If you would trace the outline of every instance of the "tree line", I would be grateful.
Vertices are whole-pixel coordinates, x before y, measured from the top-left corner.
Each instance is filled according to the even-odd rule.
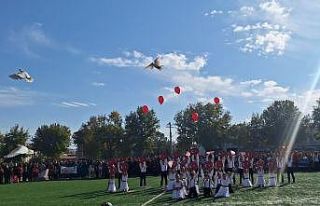
[[[301,124],[296,137],[295,146],[317,143],[317,139],[320,139],[320,100],[318,100],[316,105],[311,113],[304,116],[292,100],[283,100],[281,101],[275,101],[260,113],[253,113],[250,121],[238,123],[233,123],[231,113],[224,109],[221,104],[201,103],[191,104],[176,114],[174,118],[174,124],[177,131],[176,141],[173,145],[175,151],[183,152],[193,144],[198,144],[203,146],[207,150],[234,148],[253,150],[262,150],[267,148],[272,149],[287,143],[292,137],[292,131],[297,124],[297,121],[302,118]],[[29,146],[33,149],[40,152],[43,157],[48,158],[58,158],[62,153],[66,152],[72,141],[76,145],[83,158],[96,159],[107,159],[116,157],[135,156],[158,154],[162,152],[170,152],[171,145],[169,139],[160,130],[160,121],[157,117],[155,112],[151,110],[146,114],[142,112],[141,107],[137,107],[136,111],[131,112],[123,119],[119,112],[113,111],[107,115],[91,116],[89,120],[81,125],[80,129],[72,134],[68,127],[60,124],[43,125],[38,128],[32,138],[27,130],[17,125],[13,126],[6,134],[0,134],[0,152],[1,156],[7,154],[19,144],[24,145],[30,140]],[[199,115],[199,120],[196,122],[192,121],[191,114],[196,111]]]

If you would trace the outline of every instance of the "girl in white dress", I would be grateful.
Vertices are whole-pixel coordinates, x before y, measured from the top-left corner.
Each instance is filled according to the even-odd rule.
[[[183,183],[181,179],[180,180],[180,175],[178,174],[176,174],[176,179],[173,185],[172,196],[172,198],[176,200],[180,200],[185,198],[185,193]]]
[[[230,195],[229,189],[229,185],[231,184],[230,178],[228,178],[226,174],[223,174],[221,180],[221,184],[218,191],[215,195],[214,197],[216,198],[221,197],[229,197]]]
[[[258,174],[256,186],[259,187],[263,187],[265,186],[264,171],[263,164],[264,166],[264,162],[261,158],[257,163],[258,166],[257,173]]]
[[[108,183],[108,189],[107,191],[111,193],[117,192],[116,191],[115,178],[116,168],[114,164],[109,166],[109,171],[110,177]]]
[[[172,191],[174,188],[174,184],[176,180],[176,173],[174,169],[175,168],[169,167],[168,172],[168,176],[169,182],[167,186],[167,191]]]
[[[122,173],[120,188],[120,191],[124,192],[128,192],[129,191],[128,180],[128,174],[126,170],[125,169]]]
[[[252,184],[249,178],[249,169],[247,168],[245,168],[244,171],[242,185],[244,187],[252,187]]]
[[[195,198],[197,198],[199,194],[198,177],[198,173],[197,173],[193,170],[192,170],[190,176],[190,178],[188,182],[189,195],[188,193],[189,198],[197,197]]]
[[[268,164],[269,168],[269,182],[268,186],[271,187],[276,187],[277,183],[277,179],[276,175],[277,169],[276,161],[273,159],[271,159]]]

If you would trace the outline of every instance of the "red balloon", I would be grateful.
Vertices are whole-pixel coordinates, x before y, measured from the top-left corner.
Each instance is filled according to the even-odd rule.
[[[163,104],[165,99],[164,98],[163,96],[159,96],[158,98],[158,102],[160,103],[161,106]]]
[[[199,114],[197,112],[193,112],[192,115],[192,121],[194,122],[198,122],[199,118]]]
[[[149,109],[147,105],[144,105],[142,108],[142,112],[145,114],[149,112]]]
[[[221,103],[220,102],[220,99],[217,97],[214,98],[214,103],[217,104]]]
[[[180,94],[181,92],[181,91],[180,87],[176,86],[174,89],[175,93]]]

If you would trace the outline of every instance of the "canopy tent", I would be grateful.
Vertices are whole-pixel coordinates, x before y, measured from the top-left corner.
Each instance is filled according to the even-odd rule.
[[[34,153],[34,151],[30,149],[25,146],[21,145],[17,145],[19,146],[8,154],[3,157],[6,159],[11,158],[21,155],[33,155]]]

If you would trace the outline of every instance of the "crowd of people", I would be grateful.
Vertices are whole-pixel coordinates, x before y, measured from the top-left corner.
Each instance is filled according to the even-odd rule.
[[[316,152],[312,153],[291,152],[287,155],[285,147],[274,152],[243,152],[225,151],[217,152],[209,151],[200,156],[198,148],[192,148],[183,155],[175,154],[171,156],[163,154],[158,157],[160,174],[160,185],[168,192],[172,192],[172,199],[180,200],[187,197],[191,198],[198,197],[201,189],[205,197],[213,196],[214,198],[225,197],[229,197],[237,180],[238,185],[245,187],[275,187],[284,183],[284,173],[287,174],[288,183],[295,183],[296,179],[294,173],[300,161],[305,160],[310,161],[310,167],[318,171],[320,167],[319,160],[320,154]],[[107,188],[108,192],[114,192],[118,191],[125,192],[129,192],[128,178],[129,172],[129,166],[126,159],[108,160],[109,179]],[[146,173],[148,169],[148,161],[144,158],[140,158],[138,163],[140,170],[140,187],[147,186]]]
[[[294,172],[299,168],[299,162],[303,161],[307,163],[304,167],[308,170],[320,170],[320,153],[316,152],[292,152],[289,156],[287,160],[282,159],[284,155],[282,149],[275,152],[257,152],[209,151],[204,154],[200,154],[196,148],[193,148],[183,154],[174,153],[173,155],[161,154],[157,156],[150,156],[135,158],[123,158],[101,161],[80,160],[48,161],[43,162],[32,160],[28,163],[20,163],[6,162],[0,163],[0,184],[4,184],[45,180],[52,180],[80,178],[108,178],[108,191],[111,192],[121,191],[125,192],[129,191],[128,178],[140,176],[140,186],[147,186],[147,175],[160,176],[160,185],[165,189],[173,193],[173,198],[180,199],[187,197],[198,197],[200,188],[206,196],[228,196],[233,191],[232,187],[236,182],[244,187],[258,186],[262,187],[267,186],[275,186],[284,181],[283,172],[287,172],[288,182],[295,182]],[[71,174],[61,172],[63,167],[74,167],[76,171]],[[265,183],[265,177],[264,173],[269,173],[268,184]]]

